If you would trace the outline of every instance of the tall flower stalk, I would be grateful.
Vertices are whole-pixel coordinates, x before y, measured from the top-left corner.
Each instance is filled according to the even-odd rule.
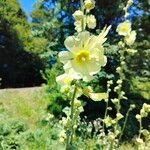
[[[117,97],[110,100],[115,104],[116,110],[116,118],[111,118],[107,111],[113,109],[109,105],[109,94],[111,91],[111,86],[113,83],[113,81],[108,81],[107,86],[107,92],[101,93],[95,93],[91,86],[85,86],[85,82],[89,85],[91,80],[94,79],[94,75],[100,72],[102,67],[106,65],[107,61],[107,58],[104,54],[104,44],[107,40],[106,36],[110,30],[111,26],[105,27],[103,29],[98,35],[94,35],[87,30],[91,29],[95,29],[96,25],[96,19],[94,15],[90,14],[91,10],[95,8],[95,0],[80,0],[81,8],[73,13],[75,29],[77,33],[74,35],[67,37],[64,43],[66,50],[59,53],[58,56],[62,65],[63,63],[64,74],[60,75],[55,79],[60,86],[60,91],[68,96],[68,98],[70,101],[70,107],[67,107],[63,110],[67,117],[63,117],[61,121],[62,127],[62,131],[60,135],[61,142],[64,142],[66,145],[66,150],[73,149],[75,145],[74,146],[74,141],[76,137],[76,132],[79,125],[81,124],[80,119],[80,114],[83,110],[82,102],[79,99],[82,94],[89,98],[95,101],[105,100],[106,104],[105,114],[103,119],[99,119],[102,121],[99,125],[102,127],[95,127],[96,132],[92,136],[100,142],[102,147],[107,149],[112,150],[117,147],[119,142],[120,142],[126,127],[130,112],[136,107],[131,105],[126,114],[123,127],[121,128],[118,122],[125,117],[121,113],[121,100],[127,100],[125,93],[122,88],[125,77],[124,73],[126,65],[126,53],[133,54],[137,51],[130,47],[133,45],[136,38],[136,33],[131,27],[132,23],[128,19],[128,9],[132,4],[134,0],[129,0],[125,8],[124,22],[120,23],[117,27],[117,31],[119,35],[123,37],[118,43],[119,47],[119,66],[115,69],[119,77],[116,83],[117,85],[113,91],[117,93]],[[149,106],[144,105],[139,115],[135,116],[138,120],[140,125],[140,129],[138,139],[141,143],[141,134],[147,134],[143,131],[142,124],[142,117],[147,116]],[[105,133],[105,127],[108,128],[108,134]],[[92,129],[89,130],[92,132]]]
[[[86,1],[81,0],[81,9],[74,12],[73,16],[75,20],[75,29],[77,32],[77,36],[68,36],[64,43],[66,47],[67,51],[63,51],[59,53],[59,60],[65,65],[63,66],[65,73],[62,75],[58,76],[56,80],[61,87],[61,92],[65,93],[70,97],[70,109],[64,110],[66,114],[66,121],[63,117],[63,124],[66,134],[62,136],[66,142],[66,150],[73,146],[73,142],[75,134],[76,129],[80,120],[79,114],[83,111],[82,105],[78,97],[83,94],[88,97],[96,101],[108,98],[108,93],[94,93],[92,88],[88,88],[84,87],[83,82],[89,82],[93,79],[93,75],[97,74],[101,69],[101,67],[105,66],[107,62],[107,59],[104,53],[103,43],[108,39],[106,37],[111,27],[110,25],[107,29],[106,26],[98,36],[94,35],[87,31],[87,29],[94,29],[96,26],[96,21],[95,16],[90,14],[90,12],[95,6],[95,0],[84,0]]]

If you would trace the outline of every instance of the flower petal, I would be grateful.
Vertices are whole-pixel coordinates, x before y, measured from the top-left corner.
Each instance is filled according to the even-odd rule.
[[[68,61],[69,60],[72,58],[71,53],[70,53],[67,51],[63,51],[58,54],[59,58],[62,63],[66,64]]]
[[[102,101],[100,100],[107,99],[108,98],[108,94],[106,93],[90,93],[89,96],[92,100],[97,101]]]

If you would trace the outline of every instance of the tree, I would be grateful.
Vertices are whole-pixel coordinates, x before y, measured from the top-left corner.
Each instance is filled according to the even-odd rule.
[[[0,3],[0,76],[2,79],[2,87],[10,87],[25,86],[30,86],[35,83],[40,81],[36,81],[38,78],[41,82],[41,76],[40,78],[39,70],[41,67],[40,59],[35,55],[34,56],[31,52],[31,47],[33,47],[32,40],[30,37],[30,26],[27,21],[25,14],[22,10],[17,0],[1,0]]]

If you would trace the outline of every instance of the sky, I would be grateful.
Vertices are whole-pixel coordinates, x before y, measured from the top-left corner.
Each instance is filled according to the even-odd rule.
[[[28,20],[31,21],[30,14],[30,13],[32,10],[33,4],[37,1],[35,0],[19,0],[20,3],[22,8],[26,13],[27,17],[28,15]]]

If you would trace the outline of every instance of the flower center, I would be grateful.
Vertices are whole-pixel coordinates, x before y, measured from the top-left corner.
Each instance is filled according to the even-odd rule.
[[[75,58],[78,63],[82,63],[88,61],[89,59],[89,51],[87,50],[81,50],[76,56],[76,58]]]
[[[127,25],[123,25],[121,29],[123,31],[121,32],[126,32],[128,30],[128,26]]]
[[[72,80],[70,79],[72,78],[67,77],[63,80],[64,84],[70,84]]]

